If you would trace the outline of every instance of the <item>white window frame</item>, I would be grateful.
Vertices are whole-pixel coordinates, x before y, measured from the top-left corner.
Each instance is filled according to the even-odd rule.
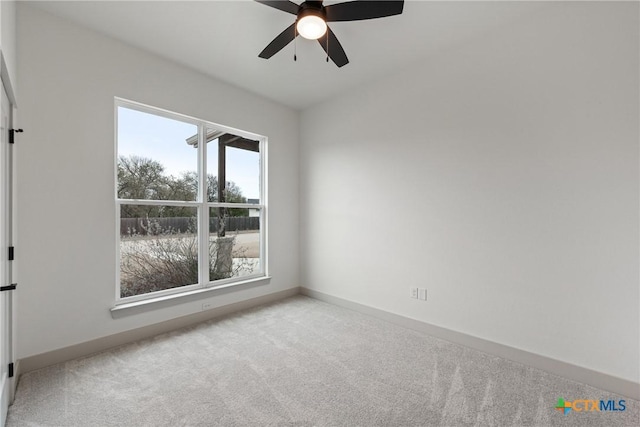
[[[115,306],[150,300],[165,300],[170,297],[196,293],[203,290],[223,288],[253,282],[257,279],[268,278],[267,239],[267,193],[266,189],[267,167],[267,137],[196,118],[121,98],[115,97],[114,108],[114,138],[115,142],[114,169],[114,187],[116,215],[115,237],[116,267]],[[118,184],[118,107],[122,107],[192,124],[198,127],[198,169],[199,185],[197,201],[120,199],[117,192]],[[145,205],[193,207],[197,209],[198,221],[198,245],[199,279],[197,284],[189,285],[127,297],[121,297],[120,280],[120,214],[122,205]],[[206,171],[207,153],[205,140],[207,127],[253,140],[259,141],[260,167],[260,204],[206,202],[207,175]],[[260,271],[248,275],[212,281],[209,280],[209,208],[231,208],[260,209],[260,227],[259,234],[260,242]]]

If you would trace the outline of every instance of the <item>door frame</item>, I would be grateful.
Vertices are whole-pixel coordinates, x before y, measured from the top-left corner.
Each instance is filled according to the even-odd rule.
[[[0,145],[0,202],[0,221],[3,221],[2,227],[4,231],[0,237],[1,270],[0,279],[0,286],[8,286],[16,283],[16,270],[15,261],[10,261],[8,255],[10,246],[15,246],[14,236],[16,232],[15,215],[15,169],[14,144],[10,144],[9,132],[13,127],[13,111],[15,107],[10,82],[3,71],[0,80],[1,100],[2,104],[0,118],[2,133]],[[2,345],[0,359],[3,365],[0,370],[0,381],[6,376],[6,385],[2,384],[3,388],[0,392],[0,422],[4,425],[9,407],[13,400],[17,383],[17,367],[15,363],[16,336],[15,331],[16,318],[15,307],[15,290],[0,291],[0,314],[2,318],[0,332],[0,344]],[[9,373],[9,363],[13,371],[11,377]]]

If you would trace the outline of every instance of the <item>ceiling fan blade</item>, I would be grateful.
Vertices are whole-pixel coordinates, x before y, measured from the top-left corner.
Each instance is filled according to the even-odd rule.
[[[349,61],[343,48],[335,35],[331,29],[327,27],[327,31],[324,36],[318,39],[318,41],[322,47],[334,63],[339,67],[341,67],[349,63]],[[328,39],[328,47],[327,44],[327,37]]]
[[[291,1],[285,0],[264,1],[260,0],[254,0],[257,2],[277,9],[286,12],[297,15],[299,10],[299,6]]]
[[[403,10],[404,1],[374,1],[363,0],[359,1],[353,1],[325,6],[326,22],[349,21],[364,20],[391,16],[401,14]]]
[[[258,56],[267,60],[278,52],[293,40],[296,36],[295,23],[294,23],[283,31],[266,47],[263,50]]]

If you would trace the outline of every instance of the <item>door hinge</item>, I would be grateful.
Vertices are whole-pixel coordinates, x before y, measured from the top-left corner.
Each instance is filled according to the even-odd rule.
[[[14,260],[15,252],[15,247],[11,246],[8,249],[8,259],[9,261],[13,261]]]
[[[23,129],[9,129],[9,142],[10,144],[14,144],[15,142],[15,137],[14,139],[15,133],[22,133],[23,131]]]
[[[10,378],[14,376],[14,363],[9,363],[8,368],[8,377]]]
[[[0,291],[6,291],[15,290],[17,287],[17,283],[16,283],[9,285],[0,287]]]

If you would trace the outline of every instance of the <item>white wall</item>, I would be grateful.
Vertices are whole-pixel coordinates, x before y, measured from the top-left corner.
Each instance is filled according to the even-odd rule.
[[[18,359],[200,311],[202,301],[183,304],[142,314],[113,319],[109,310],[114,304],[115,268],[114,132],[114,95],[264,135],[269,136],[269,194],[270,272],[273,278],[268,285],[233,291],[210,299],[214,307],[293,288],[298,286],[298,113],[294,111],[54,17],[22,3],[18,7],[18,69],[20,73],[20,126],[26,130],[20,139],[18,167],[18,207],[20,244],[16,251],[21,265],[18,331]]]
[[[303,112],[301,126],[301,215],[302,285],[331,295],[557,359],[633,381],[639,381],[639,113],[638,3],[550,2],[544,12],[440,53],[381,81]],[[409,286],[428,287],[428,302],[409,299]]]

